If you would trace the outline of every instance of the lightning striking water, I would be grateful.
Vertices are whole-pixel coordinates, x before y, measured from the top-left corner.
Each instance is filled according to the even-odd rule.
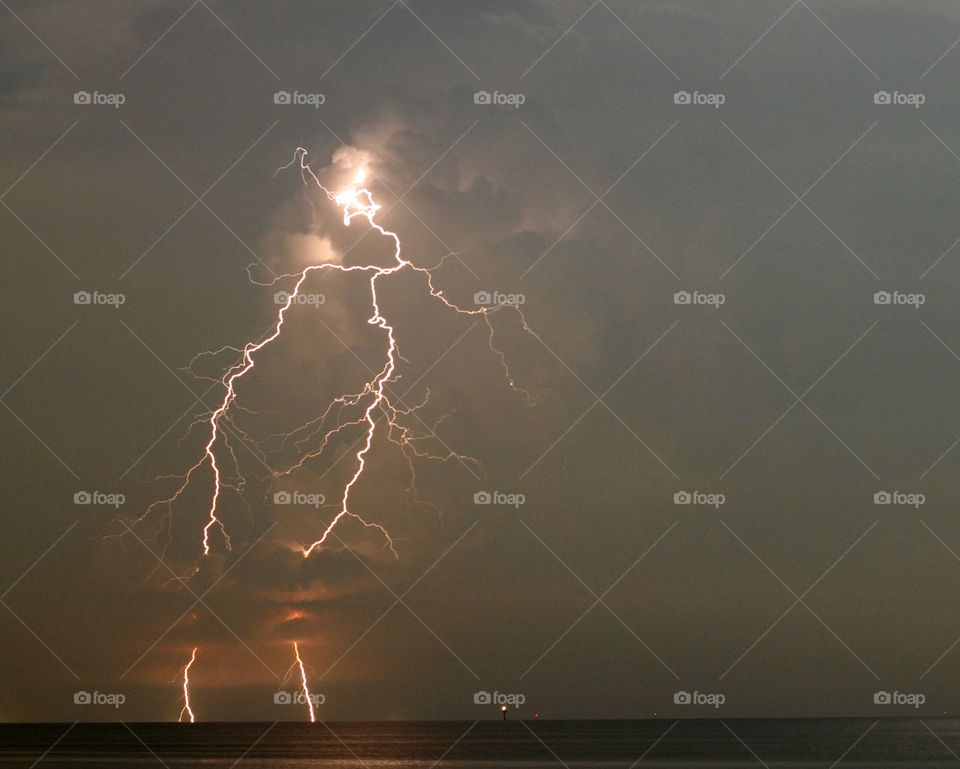
[[[531,406],[538,396],[516,385],[503,353],[495,344],[492,315],[505,308],[515,311],[525,332],[533,334],[518,304],[465,308],[452,303],[433,283],[433,273],[447,257],[431,268],[417,266],[402,254],[400,238],[395,232],[385,229],[376,218],[381,208],[364,184],[369,171],[362,165],[347,188],[336,193],[325,187],[306,161],[307,151],[298,147],[292,160],[277,172],[298,165],[304,184],[313,183],[341,210],[344,226],[351,226],[358,217],[391,245],[392,259],[385,267],[373,264],[348,265],[332,262],[312,263],[297,273],[278,276],[270,285],[282,280],[293,280],[293,286],[279,308],[274,324],[265,336],[240,348],[225,347],[208,355],[231,351],[239,352],[239,360],[229,367],[219,380],[223,387],[223,399],[202,421],[207,436],[200,459],[180,478],[182,482],[172,495],[152,504],[138,522],[160,507],[165,509],[167,521],[172,515],[172,506],[185,493],[195,473],[207,465],[212,473],[212,488],[201,540],[203,555],[211,554],[213,534],[219,534],[227,551],[231,549],[231,541],[219,512],[225,488],[242,493],[244,482],[232,441],[246,442],[249,437],[234,424],[231,411],[242,408],[236,405],[238,382],[255,368],[257,354],[281,336],[288,311],[300,298],[305,283],[312,274],[327,272],[368,274],[370,314],[366,322],[383,332],[385,348],[382,365],[359,391],[336,397],[320,416],[284,436],[284,442],[303,434],[297,446],[323,432],[332,413],[359,407],[360,414],[325,430],[317,447],[304,453],[301,458],[284,469],[271,471],[274,480],[288,475],[322,454],[333,438],[352,427],[362,430],[353,458],[355,467],[340,496],[337,512],[315,539],[300,548],[305,559],[327,542],[338,525],[348,518],[381,535],[390,551],[396,556],[393,539],[382,524],[368,520],[351,507],[351,495],[367,470],[369,453],[383,421],[382,435],[401,450],[411,473],[410,493],[418,503],[414,459],[425,459],[478,464],[474,458],[447,450],[442,454],[420,446],[421,441],[437,440],[435,429],[442,419],[429,426],[416,414],[427,402],[429,391],[421,403],[408,408],[390,392],[390,385],[396,381],[399,352],[394,327],[383,314],[378,293],[379,282],[404,271],[422,276],[429,296],[441,302],[445,308],[460,315],[477,317],[487,325],[489,350],[498,359],[510,388],[525,395]],[[426,431],[409,426],[408,417],[417,419]]]
[[[191,658],[183,669],[182,690],[183,688],[183,701],[184,703],[178,719],[179,723],[184,721],[185,715],[191,724],[195,722],[195,716],[191,707],[189,685],[190,687],[189,675],[189,671],[195,660],[197,655],[198,648],[194,647]]]
[[[287,672],[284,681],[289,680],[294,672],[299,673],[300,685],[300,694],[305,703],[307,704],[310,722],[312,723],[316,722],[316,717],[313,698],[308,685],[305,667],[299,653],[298,642],[293,643],[295,656],[295,660],[291,667]]]

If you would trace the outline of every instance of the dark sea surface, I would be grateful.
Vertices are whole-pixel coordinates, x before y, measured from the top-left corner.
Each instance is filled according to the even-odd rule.
[[[237,766],[242,769],[321,767],[419,768],[438,767],[638,767],[786,767],[960,767],[960,718],[892,719],[858,719],[626,721],[339,722],[323,723],[210,723],[182,725],[168,723],[0,725],[0,768],[12,768],[162,767],[172,769]]]

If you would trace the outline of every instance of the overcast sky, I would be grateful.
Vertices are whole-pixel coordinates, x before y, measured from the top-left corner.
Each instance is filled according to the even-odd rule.
[[[0,235],[3,245],[3,535],[0,540],[0,720],[177,719],[180,671],[194,647],[193,708],[201,720],[305,718],[305,708],[273,703],[298,641],[324,719],[495,717],[473,701],[477,691],[523,694],[521,713],[558,717],[869,715],[916,712],[873,704],[876,691],[923,693],[925,714],[960,713],[958,462],[960,357],[960,108],[960,10],[949,0],[768,0],[288,1],[10,0],[0,6]],[[238,389],[230,442],[246,485],[223,490],[221,512],[233,549],[214,531],[211,555],[202,557],[202,533],[213,485],[209,465],[200,465],[177,504],[139,519],[204,453],[203,418],[224,396],[216,381],[244,343],[261,339],[276,319],[275,293],[309,263],[387,264],[390,242],[357,220],[347,228],[337,207],[291,167],[298,146],[326,184],[342,185],[345,169],[364,157],[382,221],[451,301],[473,310],[476,292],[521,294],[529,334],[509,309],[491,316],[506,374],[478,317],[447,311],[416,274],[384,278],[380,299],[403,354],[392,393],[405,408],[427,402],[407,423],[428,435],[421,448],[477,460],[417,461],[414,491],[404,455],[379,432],[354,495],[356,511],[392,532],[396,559],[377,531],[348,520],[307,560],[297,550],[320,536],[355,469],[356,427],[281,482],[268,477],[302,455],[276,437],[320,415],[337,395],[357,391],[384,363],[385,345],[362,277],[310,278],[320,306],[301,306]],[[76,691],[124,694],[123,708],[73,704]],[[674,703],[677,692],[722,693],[722,710]],[[324,496],[328,506],[274,503],[278,490]],[[500,492],[519,504],[474,504],[477,492]]]

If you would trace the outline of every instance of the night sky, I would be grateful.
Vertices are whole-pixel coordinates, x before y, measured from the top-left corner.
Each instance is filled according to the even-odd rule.
[[[2,243],[0,631],[0,720],[177,720],[181,671],[196,646],[191,698],[198,720],[304,719],[304,706],[274,704],[297,640],[323,719],[497,718],[475,693],[522,694],[521,714],[554,718],[960,714],[960,526],[956,505],[960,464],[960,102],[960,9],[951,0],[573,0],[481,1],[8,0],[0,5],[0,239]],[[363,165],[383,224],[451,302],[473,311],[477,293],[520,295],[529,333],[510,306],[492,314],[494,353],[482,315],[456,314],[430,295],[422,272],[385,277],[377,296],[400,345],[396,397],[423,453],[456,458],[415,460],[415,489],[404,454],[378,431],[350,507],[391,532],[396,558],[379,532],[346,518],[308,559],[299,550],[323,533],[355,468],[359,425],[334,434],[324,452],[281,480],[271,477],[318,443],[282,439],[345,393],[356,393],[384,365],[385,333],[372,324],[368,282],[360,274],[312,273],[303,290],[324,300],[291,308],[282,333],[241,381],[218,456],[237,461],[219,505],[232,550],[214,528],[208,557],[201,547],[214,478],[202,463],[167,517],[150,503],[169,497],[205,451],[205,421],[225,395],[219,379],[245,343],[260,341],[276,321],[276,298],[308,264],[389,264],[392,244],[359,219],[345,227],[340,208],[298,172],[298,146],[319,178],[338,192]],[[877,692],[924,695],[923,707],[874,704]],[[76,692],[123,694],[123,706],[74,704]],[[721,707],[683,703],[682,693],[723,694]]]

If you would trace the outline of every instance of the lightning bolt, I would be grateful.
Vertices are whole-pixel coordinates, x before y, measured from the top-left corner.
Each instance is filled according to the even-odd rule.
[[[298,674],[300,681],[300,693],[308,708],[310,723],[316,722],[316,716],[312,696],[308,685],[305,667],[300,655],[297,641],[293,642],[295,658],[294,662],[288,670],[284,678],[284,683],[290,680],[294,674]]]
[[[186,716],[191,724],[195,722],[195,716],[192,710],[190,702],[189,681],[189,671],[195,660],[197,655],[198,648],[194,647],[191,658],[183,669],[183,677],[182,681],[183,699],[184,704],[179,716],[178,721],[183,722]]]
[[[385,385],[394,380],[398,351],[394,328],[382,314],[377,293],[378,280],[404,270],[410,270],[424,275],[430,295],[440,301],[449,309],[463,315],[483,316],[490,331],[490,346],[506,370],[505,357],[493,345],[493,327],[489,320],[490,314],[501,307],[466,309],[451,303],[433,283],[433,268],[418,267],[403,256],[399,236],[394,232],[386,229],[375,220],[380,207],[374,200],[372,193],[362,185],[367,175],[365,168],[359,172],[352,187],[339,193],[333,193],[324,186],[306,162],[307,150],[298,147],[293,160],[284,169],[298,161],[304,182],[309,177],[331,200],[341,207],[345,226],[350,226],[355,218],[361,217],[382,236],[392,242],[394,263],[387,267],[364,266],[354,267],[328,263],[310,266],[303,271],[295,287],[294,294],[298,292],[309,272],[314,269],[327,269],[348,272],[355,270],[368,271],[372,312],[367,322],[383,330],[387,340],[386,360],[382,369],[365,387],[364,392],[373,395],[362,416],[366,426],[363,444],[355,455],[355,472],[344,488],[339,510],[318,539],[302,550],[305,557],[324,544],[343,518],[352,517],[364,525],[379,530],[385,537],[392,552],[396,555],[389,533],[381,525],[369,523],[350,509],[350,493],[363,474],[377,428],[376,413],[383,413],[391,429],[399,430],[401,445],[411,447],[409,430],[399,427],[396,417],[399,411],[390,398]],[[445,457],[430,456],[437,459],[471,459],[451,452]],[[507,368],[506,373],[511,387],[517,388]],[[530,401],[535,401],[535,397],[524,391]],[[522,326],[530,330],[524,317]],[[413,448],[418,457],[424,455]]]
[[[175,493],[152,504],[136,522],[143,522],[155,509],[166,509],[165,522],[171,521],[173,504],[186,492],[196,472],[208,466],[212,474],[212,489],[201,540],[203,555],[211,554],[213,536],[218,535],[228,551],[232,543],[219,513],[224,489],[242,492],[244,484],[232,441],[246,441],[250,437],[238,429],[230,416],[237,406],[237,384],[255,368],[257,354],[281,336],[288,311],[297,301],[310,275],[325,272],[368,274],[370,311],[367,323],[383,332],[385,351],[381,366],[358,392],[337,396],[320,417],[283,436],[284,442],[304,432],[307,436],[296,443],[298,447],[324,430],[331,413],[359,407],[361,413],[326,430],[316,449],[304,453],[300,460],[281,470],[272,470],[274,480],[287,475],[319,456],[334,438],[349,428],[361,428],[362,433],[353,456],[354,469],[341,494],[336,513],[316,539],[300,548],[305,559],[323,545],[346,518],[378,533],[395,557],[394,539],[383,525],[366,519],[351,507],[351,495],[367,470],[369,453],[380,430],[387,440],[400,447],[411,471],[410,493],[418,503],[414,459],[424,459],[478,464],[474,458],[448,450],[441,454],[421,446],[421,442],[437,438],[434,430],[442,419],[420,431],[406,424],[405,418],[413,416],[426,404],[430,393],[416,406],[406,407],[389,392],[389,385],[397,381],[397,362],[401,357],[394,328],[382,312],[378,291],[381,281],[405,271],[422,276],[428,295],[458,315],[475,317],[487,324],[489,349],[499,362],[510,388],[524,395],[532,406],[539,397],[515,383],[503,352],[495,345],[494,314],[506,308],[517,312],[522,330],[535,336],[518,304],[465,308],[452,303],[434,283],[433,274],[451,254],[446,255],[432,268],[418,266],[403,256],[399,235],[383,227],[376,218],[381,206],[375,202],[372,192],[364,185],[369,171],[363,165],[347,188],[336,193],[325,187],[306,161],[308,151],[298,147],[292,160],[276,173],[298,165],[304,184],[314,183],[341,211],[344,225],[350,227],[359,218],[391,244],[392,260],[385,266],[370,264],[346,265],[332,262],[312,263],[297,273],[278,276],[265,286],[292,279],[293,286],[282,303],[270,330],[260,341],[246,343],[242,348],[227,347],[195,357],[186,370],[192,372],[192,365],[203,355],[215,356],[230,350],[240,355],[219,379],[224,389],[221,402],[202,420],[206,438],[200,458],[183,476]]]

